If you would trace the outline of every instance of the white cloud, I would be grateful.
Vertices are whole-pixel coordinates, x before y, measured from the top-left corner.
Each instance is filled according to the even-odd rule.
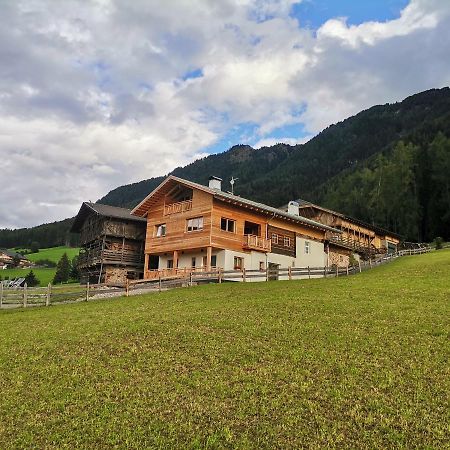
[[[412,93],[450,83],[449,34],[450,3],[445,0],[412,0],[397,19],[382,23],[368,22],[354,27],[341,18],[329,20],[316,33],[299,27],[297,20],[289,16],[293,0],[218,0],[213,2],[173,0],[163,8],[159,1],[70,0],[62,2],[24,1],[3,2],[0,32],[0,151],[3,187],[0,193],[0,227],[32,225],[74,215],[82,200],[95,200],[118,185],[163,174],[204,154],[204,150],[241,123],[256,124],[256,133],[251,138],[258,147],[279,141],[270,136],[273,131],[288,125],[302,124],[309,136],[329,125],[374,104],[398,100]],[[184,75],[198,69],[202,71],[201,77],[185,79]],[[297,143],[298,139],[290,138],[284,142]],[[21,206],[8,209],[9,204]]]

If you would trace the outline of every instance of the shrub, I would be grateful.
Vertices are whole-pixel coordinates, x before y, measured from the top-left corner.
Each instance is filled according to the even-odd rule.
[[[30,270],[30,271],[25,277],[25,281],[28,287],[33,287],[39,285],[39,281],[32,270]]]
[[[441,237],[436,237],[434,241],[435,245],[435,249],[438,250],[443,248],[443,238]]]

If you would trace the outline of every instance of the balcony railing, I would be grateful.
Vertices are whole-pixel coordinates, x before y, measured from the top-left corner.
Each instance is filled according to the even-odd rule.
[[[340,234],[332,233],[327,232],[326,238],[328,239],[330,243],[352,250],[356,252],[372,255],[385,252],[385,248],[377,248],[372,244],[362,242],[358,239],[354,239],[344,236]]]
[[[168,215],[180,213],[184,212],[189,211],[192,209],[192,200],[185,200],[187,201],[178,202],[170,204],[164,205],[164,215]]]
[[[185,277],[191,273],[208,272],[206,265],[201,267],[196,267],[174,268],[169,268],[159,269],[147,270],[145,275],[145,279],[156,279],[160,277],[162,278],[177,277]],[[211,267],[209,271],[215,271],[219,269],[216,267]]]
[[[245,249],[249,249],[254,250],[265,252],[270,252],[271,250],[271,241],[265,238],[259,236],[253,235],[245,235],[244,237],[243,246]]]

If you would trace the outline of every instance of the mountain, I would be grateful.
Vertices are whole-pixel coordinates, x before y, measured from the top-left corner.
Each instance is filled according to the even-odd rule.
[[[255,149],[246,145],[237,145],[223,153],[206,157],[183,167],[178,167],[171,174],[207,185],[209,175],[221,176],[225,190],[232,176],[239,179],[235,186],[235,193],[276,207],[292,199],[300,198],[312,201],[403,234],[408,240],[430,240],[439,235],[450,239],[450,186],[448,178],[450,171],[450,88],[441,89],[433,89],[409,97],[398,103],[375,106],[326,129],[305,144],[292,146],[283,144]],[[114,189],[98,201],[114,206],[134,207],[165,178],[157,177]],[[6,246],[5,239],[11,240],[11,233],[15,233],[15,245],[24,245],[30,232],[25,230],[0,230],[0,246]],[[53,237],[60,240],[62,229]]]

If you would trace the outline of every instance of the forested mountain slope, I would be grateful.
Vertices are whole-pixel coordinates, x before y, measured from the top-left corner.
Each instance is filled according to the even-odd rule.
[[[256,150],[247,145],[238,145],[223,153],[209,156],[173,170],[174,175],[204,184],[211,174],[223,178],[223,189],[230,189],[228,182],[232,176],[239,178],[234,190],[238,194],[276,207],[292,199],[301,198],[319,203],[372,223],[392,229],[410,240],[430,240],[438,235],[450,239],[450,187],[449,183],[450,163],[450,88],[441,89],[434,89],[414,95],[398,103],[375,106],[328,128],[305,144],[293,146],[281,144]],[[163,180],[162,176],[115,188],[98,202],[115,206],[133,207]],[[30,234],[29,230],[0,230],[0,246],[6,246],[6,240],[10,243],[14,232],[15,245],[25,245]],[[57,245],[67,237],[68,224],[54,234],[55,241],[48,245]]]

